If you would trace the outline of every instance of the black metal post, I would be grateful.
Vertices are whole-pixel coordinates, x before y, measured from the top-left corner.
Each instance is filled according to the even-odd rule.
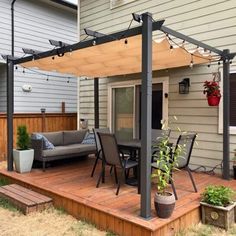
[[[141,164],[141,169],[140,173],[141,183],[140,190],[141,188],[141,216],[148,219],[151,215],[151,130],[152,96],[152,14],[148,13],[144,13],[142,16],[143,23],[142,30],[142,84],[141,107],[142,111],[141,118]]]
[[[8,59],[7,60],[7,167],[8,171],[13,171],[13,121],[14,103],[14,68],[13,61]]]
[[[94,126],[95,128],[99,128],[99,78],[94,78]]]
[[[229,102],[230,94],[229,83],[230,63],[228,59],[224,59],[223,64],[223,178],[229,180],[230,178],[230,161],[229,154],[230,156],[229,149],[229,125],[230,109]],[[226,50],[223,50],[223,54],[228,56],[230,52],[227,48]]]

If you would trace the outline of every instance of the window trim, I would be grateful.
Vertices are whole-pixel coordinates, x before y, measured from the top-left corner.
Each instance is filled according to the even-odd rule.
[[[221,79],[219,83],[220,84],[221,92],[221,96],[222,94],[221,100],[219,105],[218,118],[218,132],[219,134],[223,134],[223,80],[224,78],[223,73],[223,69],[222,66],[219,70],[221,77]],[[235,135],[236,133],[236,126],[230,126],[229,129],[229,133]],[[230,74],[235,73],[236,73],[236,66],[231,66],[230,70]]]
[[[141,81],[140,79],[138,80],[131,80],[121,81],[110,83],[108,85],[108,90],[107,109],[108,107],[107,116],[107,123],[110,128],[112,128],[112,118],[113,120],[112,113],[112,106],[113,102],[112,97],[112,92],[113,88],[132,87],[136,88],[136,87],[137,85],[141,85]],[[163,105],[162,112],[163,116],[162,119],[166,121],[167,125],[168,123],[168,98],[165,97],[165,94],[169,94],[169,77],[167,76],[163,77],[156,78],[156,77],[152,79],[152,84],[161,83],[163,84]],[[137,130],[136,132],[135,121],[134,123],[134,136],[136,136]],[[136,102],[134,98],[134,110],[135,108],[136,109]],[[135,111],[134,116],[134,122],[136,118],[136,110]],[[136,89],[134,90],[134,94],[136,94]]]

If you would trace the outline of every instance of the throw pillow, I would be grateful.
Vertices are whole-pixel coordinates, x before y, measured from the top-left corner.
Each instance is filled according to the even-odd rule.
[[[44,136],[42,134],[36,133],[33,135],[34,140],[35,139],[39,139],[37,140],[42,139],[43,141],[43,149],[45,150],[49,149],[53,149],[55,148],[53,144]]]
[[[87,133],[87,134],[84,139],[83,138],[82,144],[95,144],[95,138],[94,133]]]

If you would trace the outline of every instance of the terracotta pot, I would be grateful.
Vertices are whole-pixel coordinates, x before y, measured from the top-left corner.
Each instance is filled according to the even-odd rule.
[[[169,192],[165,192],[165,195],[161,195],[157,193],[156,193],[154,197],[154,201],[156,212],[158,217],[163,218],[168,218],[172,215],[175,205],[175,201],[176,201],[174,196],[173,193]]]
[[[220,101],[221,97],[213,96],[207,96],[208,101],[208,105],[211,106],[218,106]]]

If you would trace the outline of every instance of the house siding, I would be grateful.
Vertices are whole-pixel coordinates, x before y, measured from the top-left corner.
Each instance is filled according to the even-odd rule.
[[[77,26],[77,18],[76,11],[69,10],[53,6],[45,2],[28,0],[19,0],[15,2],[15,57],[23,57],[22,48],[29,48],[41,51],[49,50],[53,48],[48,41],[50,39],[58,40],[70,43],[74,43],[78,41]],[[15,70],[14,97],[14,112],[20,112],[35,113],[39,112],[42,107],[48,112],[61,112],[61,102],[65,102],[66,106],[66,112],[77,112],[77,77],[70,78],[70,83],[67,83],[68,79],[68,75],[44,72],[36,73],[26,69],[23,74],[23,68],[19,67]],[[11,54],[11,1],[5,0],[0,0],[0,54]],[[5,94],[1,91],[6,89],[1,87],[0,104],[0,112],[6,112]],[[4,84],[5,69],[0,66],[0,84]],[[32,92],[22,92],[22,86],[26,84],[32,85]],[[51,75],[47,81],[47,74]],[[1,58],[0,62],[5,63]]]
[[[219,0],[206,1],[202,0],[197,0],[153,1],[138,0],[110,10],[110,0],[92,1],[81,0],[80,26],[81,30],[81,38],[84,37],[82,29],[89,28],[104,33],[109,33],[127,28],[131,19],[131,13],[134,12],[140,13],[148,11],[153,13],[153,19],[165,19],[165,26],[194,38],[222,50],[226,48],[235,53],[236,49],[236,8],[236,1],[232,0],[225,1]],[[212,79],[212,72],[217,72],[223,66],[213,65],[210,68],[205,65],[201,66],[194,66],[193,70],[188,67],[176,69],[172,69],[155,72],[153,77],[169,76],[169,115],[170,125],[172,129],[171,138],[174,143],[178,135],[177,127],[184,131],[193,131],[198,133],[197,141],[192,154],[191,163],[194,169],[200,165],[211,168],[221,163],[223,155],[223,135],[218,133],[218,119],[219,107],[208,107],[206,99],[202,92],[203,88],[203,81]],[[79,92],[80,116],[84,118],[88,118],[90,127],[94,126],[93,107],[93,81],[81,79],[80,83]],[[125,79],[140,78],[140,75],[131,76],[130,75],[110,80],[104,79],[100,79],[100,107],[101,113],[100,122],[101,126],[107,126],[107,84],[116,81],[118,82]],[[186,95],[182,95],[178,93],[178,84],[182,79],[187,77],[191,79],[190,93]],[[231,134],[230,139],[231,156],[233,154],[233,150],[236,146],[236,136]],[[178,120],[171,119],[173,116],[177,116]],[[132,26],[138,25],[135,21]],[[235,67],[235,61],[231,66]]]

